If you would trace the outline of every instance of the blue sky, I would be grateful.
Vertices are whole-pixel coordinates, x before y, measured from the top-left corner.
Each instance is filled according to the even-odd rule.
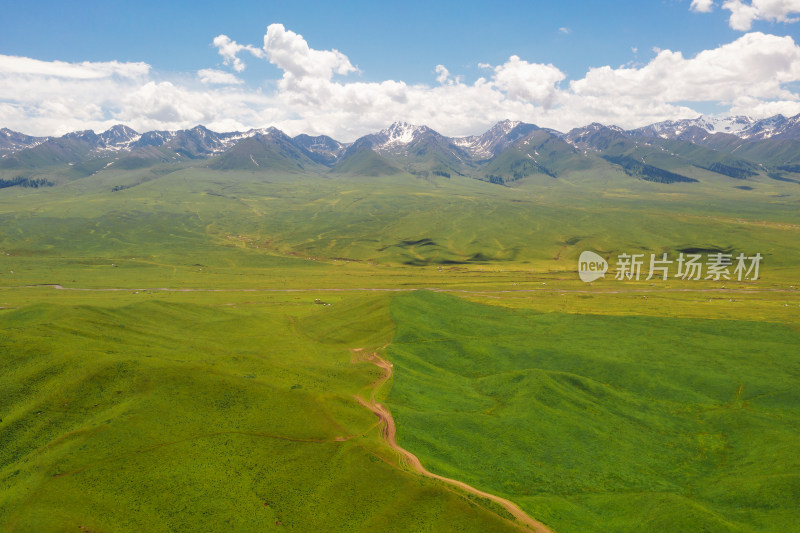
[[[222,32],[239,42],[259,43],[268,24],[278,22],[305,37],[313,48],[324,49],[336,48],[349,56],[368,80],[401,79],[410,82],[429,82],[435,65],[444,64],[467,75],[480,62],[498,64],[514,53],[530,61],[553,63],[572,76],[581,76],[590,66],[619,65],[635,59],[652,57],[652,48],[682,50],[687,56],[732,40],[739,34],[728,26],[724,13],[705,15],[689,12],[689,1],[581,1],[541,2],[503,1],[483,2],[346,2],[342,8],[335,2],[298,2],[282,0],[238,2],[231,6],[219,3],[189,2],[70,2],[56,1],[4,2],[0,11],[0,49],[3,53],[52,60],[77,61],[144,61],[161,70],[191,72],[220,62],[210,41]],[[797,28],[762,21],[758,26],[773,33],[789,34]],[[277,76],[279,71],[265,67],[261,70]]]
[[[513,2],[305,2],[265,1],[228,4],[193,2],[0,2],[0,55],[38,60],[35,77],[19,61],[0,70],[0,83],[8,75],[6,88],[0,85],[0,125],[42,134],[79,127],[100,129],[118,120],[132,123],[138,128],[187,126],[197,119],[219,127],[264,127],[266,120],[290,130],[299,128],[350,137],[396,119],[424,121],[451,134],[473,133],[500,117],[532,121],[563,129],[594,120],[627,125],[706,112],[748,111],[755,115],[800,112],[794,97],[800,76],[795,54],[799,23],[792,22],[800,6],[776,0],[710,0]],[[710,59],[712,65],[726,65],[729,57],[741,55],[745,61],[767,54],[781,83],[766,90],[756,85],[769,83],[770,69],[759,71],[765,80],[741,80],[742,88],[719,87],[718,93],[692,88],[641,94],[649,79],[669,74],[670,58],[661,58],[661,70],[652,65],[661,50],[689,60],[706,51],[724,50]],[[287,65],[274,60],[274,49],[258,58],[245,50],[236,55],[247,68],[236,70],[211,43],[219,35],[262,51],[265,32],[274,23],[313,51],[339,50],[353,68],[297,83],[286,80]],[[102,82],[81,82],[94,101],[80,101],[80,86],[70,74],[46,72],[46,63],[147,64],[145,76],[112,73]],[[422,107],[425,99],[493,100],[492,107],[437,105],[462,116],[457,120]],[[200,109],[203,103],[235,93],[250,106],[219,106],[212,112]],[[69,93],[60,107],[52,103],[52,94],[38,88],[57,85]],[[608,112],[616,86],[631,82],[619,91],[633,102],[616,102],[620,111]],[[430,87],[431,91],[402,94],[388,82]],[[223,84],[197,73],[226,72],[231,83]],[[615,72],[588,79],[587,72],[607,66]],[[708,66],[699,62],[685,65],[685,77]],[[448,69],[447,81],[437,81],[437,64]],[[729,71],[744,74],[751,70],[746,62]],[[83,105],[72,117],[63,109]],[[130,97],[119,101],[103,90]],[[485,78],[494,92],[475,82]],[[553,65],[557,74],[535,65]],[[179,105],[193,100],[197,110]],[[247,124],[248,109],[257,120]],[[132,101],[143,110],[138,119]],[[748,34],[768,37],[743,40]],[[168,98],[178,99],[169,110]],[[391,108],[383,117],[378,109]],[[42,93],[40,102],[30,95]],[[521,61],[508,63],[513,55]],[[718,75],[710,84],[721,83]]]

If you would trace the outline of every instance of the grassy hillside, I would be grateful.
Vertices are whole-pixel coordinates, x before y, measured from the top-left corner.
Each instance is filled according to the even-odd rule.
[[[312,171],[319,166],[311,160],[307,153],[293,145],[285,135],[278,133],[273,134],[259,135],[245,139],[221,155],[213,159],[208,165],[212,169],[227,171],[234,170],[247,170],[263,172],[293,172]]]
[[[391,335],[391,325],[380,298],[335,298],[331,307],[314,303],[314,295],[253,300],[232,295],[200,300],[129,295],[84,301],[67,298],[0,314],[0,398],[0,530],[7,531],[224,531],[403,531],[427,529],[442,531],[512,531],[510,523],[436,484],[392,467],[392,455],[381,444],[373,415],[358,405],[353,395],[376,378],[374,366],[351,361],[353,343],[385,342]]]
[[[603,163],[595,158],[583,156],[573,147],[552,134],[544,130],[538,130],[495,157],[484,167],[479,170],[487,180],[493,177],[499,178],[504,182],[512,182],[526,177],[539,175],[554,178],[570,170],[584,170]]]
[[[800,400],[795,385],[800,368],[800,332],[788,326],[737,321],[541,314],[468,303],[450,296],[422,292],[394,298],[391,311],[398,330],[386,356],[395,364],[395,381],[388,401],[397,421],[400,444],[416,452],[433,471],[511,498],[557,531],[788,531],[798,518],[795,502],[800,493],[800,461],[795,453],[800,441],[795,429],[800,421]]]
[[[372,150],[366,147],[356,147],[333,166],[330,172],[336,174],[346,174],[358,176],[377,176],[396,175],[402,173],[400,169],[390,164],[379,155]]]

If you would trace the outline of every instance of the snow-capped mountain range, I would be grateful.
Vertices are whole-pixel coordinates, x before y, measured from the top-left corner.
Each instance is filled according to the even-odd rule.
[[[698,130],[710,135],[719,134],[728,134],[747,140],[765,139],[777,137],[800,139],[800,115],[789,118],[779,114],[765,119],[756,120],[746,116],[720,117],[709,117],[703,116],[693,119],[660,122],[631,131],[640,134],[676,139],[687,138],[697,134]]]
[[[397,122],[378,132],[364,136],[353,143],[341,143],[327,136],[300,135],[294,138],[308,150],[314,152],[326,152],[336,159],[351,145],[366,145],[378,153],[402,154],[408,146],[423,140],[434,140],[450,144],[464,151],[472,158],[479,160],[490,159],[518,140],[540,127],[506,119],[494,125],[483,134],[464,137],[446,137],[426,126]],[[719,134],[732,135],[744,140],[759,140],[773,138],[800,139],[800,115],[788,118],[780,114],[769,118],[757,120],[746,116],[720,117],[701,116],[693,119],[663,121],[632,130],[624,130],[615,126],[604,126],[597,123],[571,131],[587,131],[603,127],[631,137],[657,137],[667,139],[684,139],[696,142],[699,138]],[[68,133],[60,138],[84,141],[98,151],[113,152],[130,151],[145,147],[168,146],[172,144],[191,144],[200,154],[211,155],[222,153],[243,139],[267,134],[275,128],[252,129],[245,132],[216,133],[200,125],[188,130],[137,132],[125,125],[117,125],[99,134],[89,130]],[[6,155],[35,147],[59,137],[34,137],[3,128],[0,132],[0,154]],[[574,134],[545,130],[570,142]]]
[[[189,142],[201,148],[204,153],[211,155],[223,152],[241,140],[260,134],[265,134],[272,128],[252,129],[246,132],[216,133],[202,126],[197,126],[189,130],[165,131],[151,131],[141,134],[126,125],[117,125],[99,134],[91,130],[71,132],[61,137],[34,137],[15,132],[6,128],[0,129],[0,154],[8,154],[35,147],[49,141],[64,139],[83,141],[99,152],[109,152],[132,151],[140,148],[165,146],[177,142]]]
[[[400,172],[440,176],[463,175],[498,181],[515,180],[534,174],[556,177],[562,173],[604,165],[657,182],[697,181],[698,169],[740,179],[759,174],[800,173],[800,115],[789,118],[780,115],[758,120],[743,116],[720,118],[702,116],[694,119],[661,122],[631,130],[595,123],[564,133],[509,119],[496,124],[482,134],[463,137],[447,137],[426,126],[400,122],[346,144],[324,135],[312,136],[303,134],[292,137],[273,127],[239,132],[216,133],[200,125],[187,130],[138,132],[121,124],[99,134],[89,130],[69,133],[60,137],[35,137],[5,129],[0,130],[0,171],[14,173],[10,178],[42,176],[38,170],[65,164],[78,171],[90,174],[103,170],[131,170],[166,163],[183,162],[217,169],[266,170],[389,174]]]

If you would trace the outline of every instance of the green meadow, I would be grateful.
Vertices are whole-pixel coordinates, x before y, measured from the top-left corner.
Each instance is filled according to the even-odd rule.
[[[558,531],[790,531],[797,520],[795,502],[800,494],[800,434],[800,396],[796,385],[800,370],[800,331],[790,326],[749,321],[563,314],[512,310],[466,302],[455,297],[424,291],[394,298],[391,313],[398,328],[386,356],[395,364],[396,375],[388,402],[398,423],[400,444],[416,452],[433,470],[508,497]]]
[[[280,527],[298,531],[358,531],[448,529],[479,531],[512,529],[495,515],[432,482],[395,468],[376,431],[374,417],[352,398],[376,376],[369,363],[353,363],[347,345],[383,341],[388,333],[384,319],[382,329],[358,328],[357,323],[383,307],[380,299],[337,299],[338,317],[317,320],[321,307],[308,297],[259,298],[259,302],[157,298],[106,298],[81,302],[74,298],[28,306],[2,314],[3,394],[0,514],[4,531],[183,531],[212,530],[261,531]],[[342,326],[349,326],[348,334],[336,336]]]
[[[376,417],[357,400],[369,397],[383,373],[353,350],[376,351],[393,364],[393,378],[374,392],[396,419],[398,442],[433,472],[511,500],[554,531],[790,531],[799,520],[800,329],[800,185],[759,176],[743,191],[733,181],[662,184],[577,169],[557,179],[539,175],[508,187],[461,177],[438,176],[263,173],[164,165],[154,170],[111,170],[41,189],[0,189],[0,531],[513,531],[523,529],[501,506],[410,470],[384,440]],[[576,276],[580,251],[676,254],[685,249],[722,250],[765,256],[758,281],[601,280],[585,285]]]

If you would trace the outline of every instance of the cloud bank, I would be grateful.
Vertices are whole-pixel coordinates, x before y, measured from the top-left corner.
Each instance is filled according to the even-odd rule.
[[[346,142],[399,120],[428,125],[447,135],[465,135],[481,132],[500,119],[511,118],[563,130],[595,121],[627,127],[636,127],[661,120],[694,117],[700,114],[691,105],[715,103],[735,114],[747,114],[758,117],[781,113],[788,115],[800,114],[800,98],[795,89],[800,77],[800,46],[791,38],[754,32],[690,58],[677,51],[661,50],[643,66],[593,67],[581,78],[571,80],[555,65],[530,62],[514,54],[500,65],[481,65],[484,75],[468,84],[444,65],[431,65],[431,84],[408,84],[400,80],[360,81],[351,58],[338,50],[314,50],[301,35],[274,23],[268,27],[262,48],[240,44],[221,34],[213,40],[225,66],[234,72],[212,68],[202,69],[192,76],[154,74],[146,63],[95,62],[69,63],[0,55],[0,125],[31,134],[57,134],[80,129],[102,130],[121,122],[140,130],[177,129],[203,124],[218,131],[245,130],[254,127],[275,126],[289,133],[327,134]],[[272,62],[283,74],[270,88],[248,86],[236,75],[248,68],[243,59]],[[696,1],[698,11],[706,4]]]
[[[722,8],[731,11],[729,23],[732,28],[737,30],[746,31],[750,29],[754,21],[761,20],[776,22],[796,22],[797,18],[791,16],[800,13],[800,0],[753,0],[749,3],[738,0],[727,0],[722,3]]]
[[[748,2],[743,0],[723,0],[720,8],[730,11],[729,25],[732,29],[743,31],[749,31],[754,21],[761,21],[791,23],[800,20],[795,15],[800,14],[800,0],[752,0]],[[712,12],[716,4],[714,0],[691,0],[690,9],[695,12],[706,13]]]

